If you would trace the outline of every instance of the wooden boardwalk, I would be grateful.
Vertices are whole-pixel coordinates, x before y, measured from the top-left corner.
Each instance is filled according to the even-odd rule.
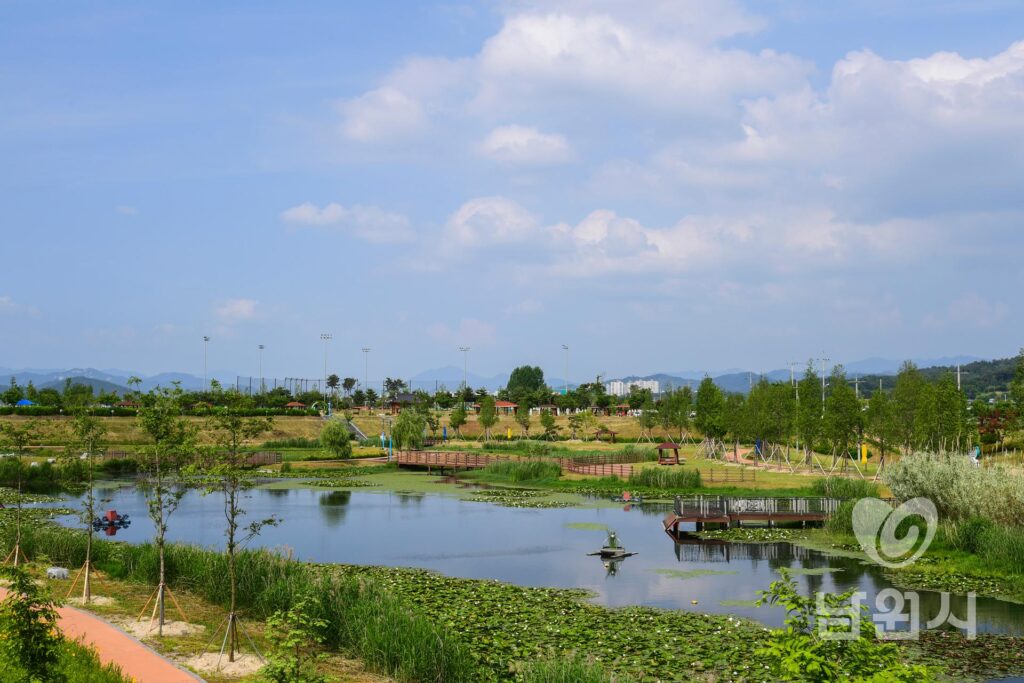
[[[396,451],[393,460],[399,467],[425,467],[429,471],[433,469],[474,469],[486,467],[496,462],[524,459],[502,455],[457,451]],[[611,475],[627,478],[632,474],[632,465],[619,463],[605,463],[577,462],[568,458],[543,460],[558,464],[564,472],[597,476],[607,476]]]
[[[708,496],[684,497],[676,496],[674,504],[674,510],[665,517],[663,524],[666,530],[677,531],[681,523],[695,523],[699,529],[708,523],[735,526],[747,522],[767,522],[769,527],[778,522],[822,523],[836,510],[843,500],[831,498],[805,498],[801,497],[787,498],[755,498]]]

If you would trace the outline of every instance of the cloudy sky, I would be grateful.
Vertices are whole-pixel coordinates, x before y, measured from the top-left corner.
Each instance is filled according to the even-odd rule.
[[[1013,354],[1024,340],[1024,5],[1008,0],[822,1],[774,0],[757,2],[560,0],[452,2],[8,3],[0,4],[0,193],[3,208],[0,276],[0,367],[121,367],[141,372],[202,371],[202,335],[210,334],[210,368],[256,374],[257,344],[265,344],[264,374],[317,376],[322,370],[321,332],[331,332],[332,370],[362,376],[362,346],[372,347],[370,375],[408,375],[430,367],[462,364],[457,346],[471,346],[470,369],[489,375],[529,361],[561,375],[563,343],[572,347],[571,377],[734,367],[768,369],[824,353],[833,359]]]

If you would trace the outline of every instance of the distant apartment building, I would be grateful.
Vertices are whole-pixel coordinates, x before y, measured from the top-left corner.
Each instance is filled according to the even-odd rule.
[[[609,395],[621,397],[629,394],[634,386],[640,390],[649,390],[653,394],[660,394],[660,383],[656,380],[634,380],[630,381],[616,380],[612,380],[605,385],[606,391]]]

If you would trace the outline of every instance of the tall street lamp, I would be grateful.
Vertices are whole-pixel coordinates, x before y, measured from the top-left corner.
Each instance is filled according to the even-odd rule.
[[[206,335],[203,336],[204,348],[204,392],[209,388],[208,377],[208,344],[210,340],[210,337]]]
[[[562,343],[562,348],[565,352],[565,395],[568,396],[568,387],[569,365],[569,346]]]
[[[263,394],[265,390],[264,383],[263,373],[262,368],[262,359],[263,351],[265,348],[265,344],[259,344],[258,346],[259,368],[260,394]]]
[[[464,354],[464,388],[468,388],[468,353],[471,349],[467,346],[463,346],[458,348]]]
[[[362,347],[362,351],[364,354],[364,387],[363,385],[364,397],[366,391],[368,387],[368,354],[372,349],[369,347]]]
[[[329,333],[321,333],[320,338],[324,343],[324,382],[323,391],[325,404],[328,400],[327,393],[328,362],[328,342],[334,337]]]

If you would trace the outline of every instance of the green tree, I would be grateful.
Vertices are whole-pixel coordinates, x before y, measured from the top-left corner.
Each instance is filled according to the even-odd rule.
[[[515,419],[522,431],[524,436],[528,437],[531,421],[530,413],[528,408],[524,406],[520,406],[517,410],[515,415]]]
[[[812,361],[808,361],[808,365],[802,378],[797,385],[796,411],[795,428],[796,436],[806,449],[813,452],[817,443],[822,435],[824,406],[822,400],[821,377],[815,372]]]
[[[378,404],[379,399],[378,395],[373,388],[368,388],[365,393],[366,405],[370,406],[374,406]]]
[[[549,440],[556,438],[558,433],[558,429],[555,416],[551,410],[543,410],[540,415],[540,422],[544,432],[544,437]]]
[[[892,396],[897,422],[899,426],[899,442],[907,452],[913,449],[918,431],[919,420],[918,416],[925,384],[920,372],[912,362],[906,361],[901,367],[897,375]]]
[[[389,377],[384,380],[384,393],[387,398],[393,400],[399,393],[404,391],[407,389],[407,385],[403,380]]]
[[[672,391],[665,396],[659,409],[665,430],[673,429],[678,430],[680,442],[690,426],[690,413],[692,409],[692,390],[687,386],[679,390]]]
[[[347,425],[340,420],[335,419],[331,419],[326,421],[319,435],[319,441],[322,447],[329,451],[335,458],[348,459],[352,457],[351,433]]]
[[[506,389],[509,399],[523,406],[530,407],[535,404],[535,397],[538,392],[546,389],[543,370],[537,366],[524,365],[514,369],[509,378]]]
[[[358,383],[357,378],[347,377],[342,380],[342,388],[346,395],[351,395],[353,390]]]
[[[392,436],[394,447],[400,449],[413,449],[422,447],[425,429],[427,428],[427,418],[421,411],[413,410],[402,410],[394,422],[392,429]]]
[[[325,620],[310,616],[314,606],[310,599],[302,598],[286,611],[277,611],[266,620],[266,635],[272,647],[267,663],[259,672],[261,679],[270,683],[326,683],[327,677],[316,672],[316,663],[325,657],[321,650],[325,641],[324,634],[329,626]]]
[[[276,524],[277,520],[273,517],[250,522],[244,529],[240,529],[245,512],[241,505],[244,492],[251,484],[244,471],[244,455],[242,448],[244,442],[256,438],[272,429],[273,423],[269,417],[244,417],[239,410],[224,408],[214,413],[206,423],[215,443],[215,464],[208,473],[211,483],[207,490],[217,490],[223,495],[225,522],[225,552],[228,562],[228,572],[230,587],[229,613],[226,626],[228,638],[228,661],[233,662],[239,649],[237,603],[237,553],[239,549],[259,534],[265,526]]]
[[[57,625],[58,615],[56,610],[57,604],[25,571],[17,567],[3,566],[0,570],[0,575],[9,582],[7,597],[0,603],[0,662],[12,664],[21,668],[32,682],[52,682],[63,681],[63,676],[55,676],[54,667],[58,660],[62,637]]]
[[[850,387],[841,364],[834,368],[830,381],[831,391],[826,401],[824,425],[825,436],[832,447],[835,454],[847,457],[850,446],[855,443],[862,425],[861,403],[857,400],[854,389]]]
[[[571,432],[571,437],[574,441],[577,437],[577,433],[583,426],[584,421],[583,414],[574,412],[568,416],[568,422]]]
[[[75,408],[71,429],[72,443],[76,450],[81,449],[85,457],[86,477],[86,491],[82,503],[80,519],[85,527],[87,540],[85,559],[83,569],[83,604],[88,605],[91,600],[91,561],[94,531],[93,522],[96,518],[96,499],[94,482],[95,460],[98,451],[102,451],[103,443],[107,430],[105,426],[98,418],[91,416],[85,406],[80,405]]]
[[[10,422],[0,424],[0,448],[13,450],[17,457],[15,496],[16,504],[15,527],[15,544],[13,552],[13,563],[16,568],[23,555],[21,548],[23,509],[24,498],[22,492],[25,474],[25,468],[22,457],[31,445],[41,439],[44,432],[41,424],[36,420],[31,419],[21,422]]]
[[[710,377],[705,377],[701,382],[696,393],[695,406],[696,415],[695,420],[695,425],[705,438],[720,440],[724,438],[727,432],[724,413],[725,401],[723,393]]]
[[[177,509],[186,490],[179,480],[179,469],[185,459],[193,453],[197,431],[181,413],[181,400],[184,394],[177,383],[173,389],[158,389],[142,397],[142,403],[138,412],[137,423],[150,442],[140,451],[146,461],[147,479],[145,488],[148,512],[154,527],[154,542],[158,555],[158,584],[156,592],[158,636],[162,637],[165,620],[166,596],[166,562],[165,557],[166,535],[170,517]]]
[[[885,457],[887,443],[891,444],[897,442],[901,434],[900,426],[897,422],[897,418],[894,403],[888,393],[878,388],[872,395],[869,401],[866,417],[867,431],[879,441],[880,459]]]
[[[1017,357],[1016,362],[1014,378],[1010,387],[1010,396],[1016,412],[1017,418],[1018,428],[1024,431],[1024,347],[1022,347]]]
[[[461,438],[461,428],[467,423],[467,412],[465,408],[465,404],[460,400],[449,414],[449,424]]]
[[[495,400],[493,396],[488,395],[483,397],[480,403],[480,412],[478,418],[478,422],[484,430],[484,440],[490,440],[490,429],[497,424],[498,420],[495,405]]]
[[[16,403],[24,398],[24,392],[21,387],[17,384],[15,377],[11,376],[9,387],[0,395],[0,399],[7,405],[15,405]]]
[[[341,378],[336,374],[331,373],[327,378],[325,383],[328,388],[332,390],[332,393],[337,393],[337,390],[341,384]]]
[[[645,400],[641,406],[638,418],[638,422],[641,430],[641,435],[652,440],[652,431],[658,422],[658,413],[653,400],[648,391]]]

